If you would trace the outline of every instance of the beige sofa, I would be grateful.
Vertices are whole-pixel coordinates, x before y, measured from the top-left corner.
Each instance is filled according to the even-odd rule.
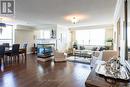
[[[107,51],[103,51],[102,58],[103,61],[107,61],[114,56],[117,57],[118,57],[118,52],[113,50],[105,50]]]
[[[107,61],[111,58],[114,57],[118,57],[118,52],[113,50],[107,50],[103,51],[94,51],[92,55],[91,63],[90,64],[92,68],[94,65],[102,60],[103,61]]]

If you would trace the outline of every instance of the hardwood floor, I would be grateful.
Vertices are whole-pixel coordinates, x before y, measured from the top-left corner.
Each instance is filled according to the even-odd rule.
[[[85,82],[91,70],[89,66],[90,65],[84,64],[69,62],[56,63],[49,61],[51,62],[40,62],[36,60],[36,56],[34,55],[27,55],[27,62],[23,61],[22,63],[21,59],[19,63],[11,63],[7,65],[1,65],[0,78],[0,87],[85,87]]]

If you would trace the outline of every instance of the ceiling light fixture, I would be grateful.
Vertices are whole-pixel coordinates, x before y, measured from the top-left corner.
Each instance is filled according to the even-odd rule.
[[[70,21],[74,24],[78,23],[78,22],[86,19],[87,18],[89,17],[87,15],[79,14],[71,14],[73,15],[68,15],[64,17],[65,20]]]
[[[73,17],[72,20],[71,20],[73,24],[75,24],[79,22],[79,21],[78,17]]]

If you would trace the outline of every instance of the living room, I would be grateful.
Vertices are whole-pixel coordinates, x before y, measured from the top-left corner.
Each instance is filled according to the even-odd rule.
[[[130,56],[129,50],[130,44],[130,30],[130,11],[129,7],[130,1],[128,0],[91,0],[83,0],[77,1],[71,0],[57,0],[53,1],[49,0],[37,1],[33,0],[10,0],[2,0],[0,2],[1,10],[0,17],[0,48],[4,46],[4,51],[3,55],[0,49],[0,58],[1,62],[0,67],[0,87],[121,87],[125,87],[129,86],[129,77],[127,73],[125,75],[127,76],[121,76],[122,74],[121,72],[120,77],[116,76],[119,71],[109,76],[108,77],[100,72],[96,71],[98,66],[108,64],[114,61],[121,63],[115,63],[120,65],[121,67],[126,65],[129,71],[129,61],[127,61]],[[8,5],[6,3],[11,4],[12,8],[6,8],[9,10],[5,10],[4,6]],[[13,54],[13,48],[16,44],[18,47],[18,54],[15,50]],[[108,70],[111,71],[110,67]]]

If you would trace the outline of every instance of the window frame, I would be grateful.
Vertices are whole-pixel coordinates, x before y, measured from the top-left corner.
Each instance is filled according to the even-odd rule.
[[[97,45],[100,46],[105,46],[105,29],[103,28],[99,28],[99,29],[94,29],[80,30],[76,30],[75,34],[75,38],[78,44],[81,45],[85,45],[88,46],[86,45],[93,46]],[[103,44],[92,44],[93,40],[94,39],[91,39],[93,35],[92,36],[93,31],[96,32],[93,30],[99,30],[100,29],[101,31],[102,29],[104,33],[103,37],[104,35],[104,39],[102,43]],[[84,44],[78,43],[78,41],[77,37],[79,37],[80,35],[79,36],[77,35],[78,31],[87,32],[88,32],[89,35],[88,36],[89,39],[87,40],[86,41],[89,41],[87,43],[89,44],[82,43]],[[85,39],[84,41],[82,42],[85,42]],[[81,42],[80,40],[79,42]],[[83,33],[83,35],[84,35],[84,34]],[[82,37],[80,37],[80,38],[81,38]]]
[[[10,45],[12,45],[14,41],[14,30],[13,25],[7,24],[6,23],[6,27],[5,30],[7,27],[8,26],[12,27],[11,28],[11,38],[10,39],[8,38],[0,38],[0,42],[3,41],[5,41],[2,43],[8,43],[6,41],[10,40]]]

